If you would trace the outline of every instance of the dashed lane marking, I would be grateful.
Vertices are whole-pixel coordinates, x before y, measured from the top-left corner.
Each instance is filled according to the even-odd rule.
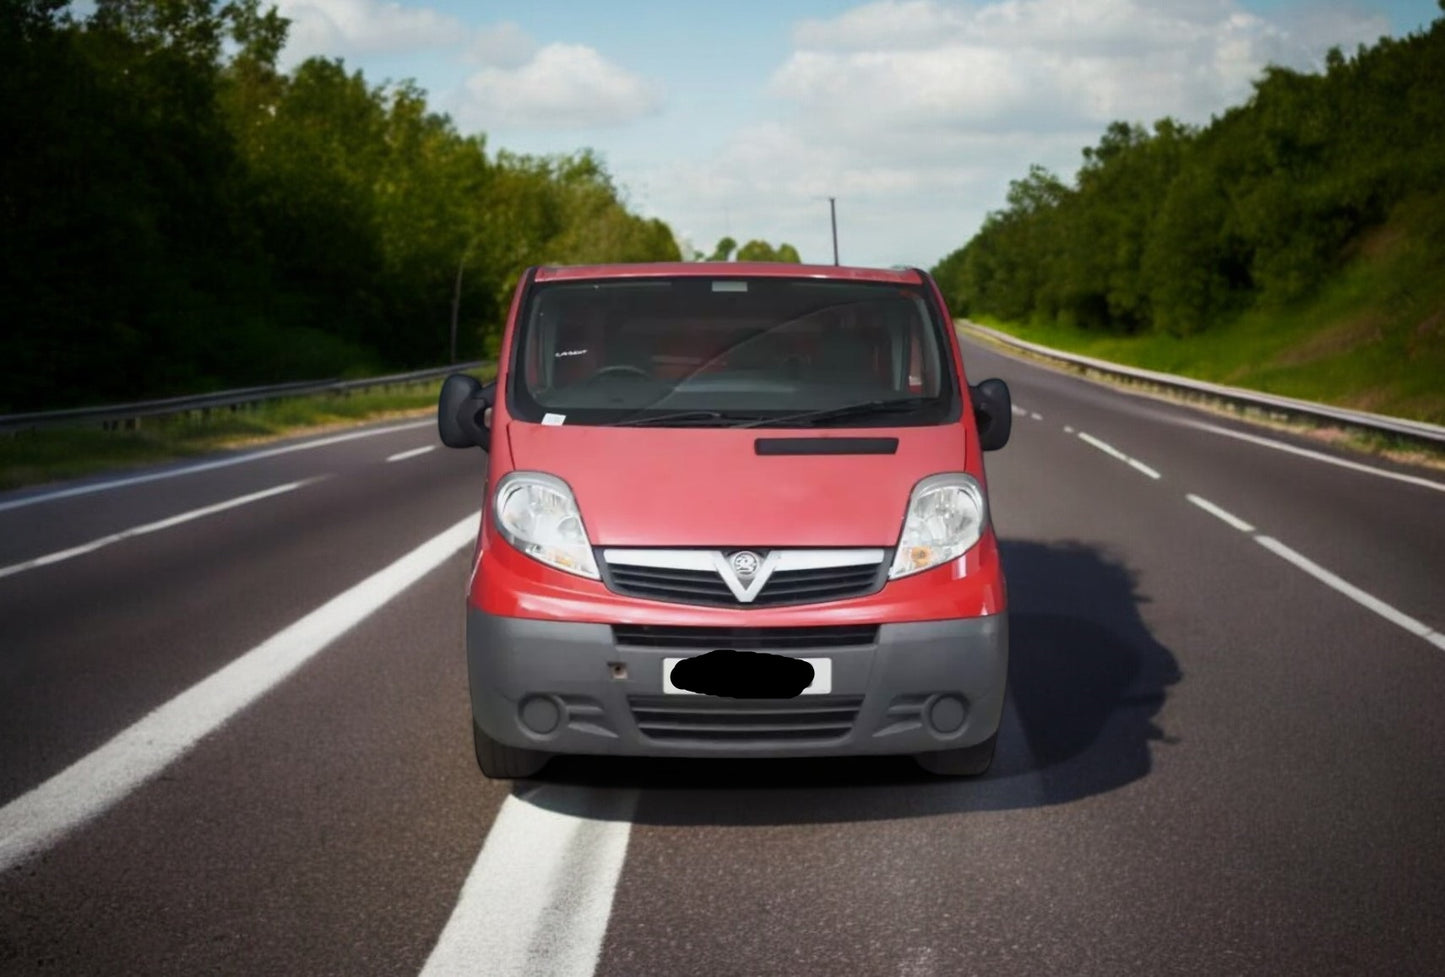
[[[1439,648],[1445,651],[1445,634],[1438,632],[1421,622],[1348,582],[1272,537],[1261,535],[1254,537],[1258,543],[1332,588],[1401,628],[1424,639]]]
[[[213,470],[290,453],[328,446],[358,439],[434,426],[434,419],[340,434],[301,443],[262,450],[202,463],[67,488],[0,502],[0,512],[45,502],[54,501],[190,474]]]
[[[1221,507],[1200,496],[1193,494],[1187,494],[1186,498],[1193,504],[1223,521],[1234,528],[1243,532],[1250,533],[1254,532],[1255,527],[1249,523],[1239,518]]]
[[[1159,472],[1147,465],[1131,457],[1109,444],[1085,432],[1078,432],[1078,437],[1099,450],[1129,465],[1152,479],[1158,480],[1162,477]]]
[[[435,445],[428,445],[422,447],[406,451],[396,453],[386,458],[387,463],[398,462],[423,455],[435,450]]]
[[[0,578],[60,562],[95,551],[124,540],[148,534],[295,490],[320,478],[313,478],[274,487],[196,509],[157,521],[117,532],[79,545],[0,568]]]

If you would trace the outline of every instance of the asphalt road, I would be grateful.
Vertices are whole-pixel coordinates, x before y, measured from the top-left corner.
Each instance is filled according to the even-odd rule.
[[[476,771],[469,734],[461,609],[485,456],[437,448],[430,424],[383,425],[351,438],[301,442],[199,470],[194,465],[0,498],[0,974],[596,974],[602,975],[1439,974],[1445,963],[1445,475],[1383,463],[1351,466],[1320,446],[1098,386],[967,346],[970,379],[1006,378],[1018,408],[1011,445],[987,459],[991,499],[1010,585],[1013,644],[1010,699],[995,769],[979,781],[934,781],[905,760],[729,762],[561,760],[539,781],[491,784]]]

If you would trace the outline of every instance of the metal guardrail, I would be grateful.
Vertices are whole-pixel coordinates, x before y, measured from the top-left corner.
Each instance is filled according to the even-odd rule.
[[[1445,448],[1445,427],[1425,422],[1347,409],[1202,381],[1166,373],[1130,367],[1090,357],[1067,353],[1015,338],[1002,332],[964,320],[957,320],[959,326],[986,339],[1089,372],[1163,388],[1175,393],[1263,412],[1282,418],[1327,423],[1377,434],[1384,433],[1411,440],[1436,449]]]
[[[291,397],[333,393],[343,394],[359,390],[408,384],[443,377],[455,372],[465,372],[486,365],[491,361],[474,361],[465,363],[385,376],[346,380],[304,381],[229,390],[212,393],[94,407],[0,415],[0,432],[13,432],[32,429],[65,426],[133,427],[137,419],[227,408],[233,410],[263,402]]]

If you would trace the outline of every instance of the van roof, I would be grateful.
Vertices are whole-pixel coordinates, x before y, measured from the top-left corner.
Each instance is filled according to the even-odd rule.
[[[808,278],[919,285],[924,280],[918,270],[910,268],[893,268],[889,269],[767,262],[731,262],[680,262],[634,263],[539,267],[535,278],[536,282],[617,278],[666,277],[742,277]]]

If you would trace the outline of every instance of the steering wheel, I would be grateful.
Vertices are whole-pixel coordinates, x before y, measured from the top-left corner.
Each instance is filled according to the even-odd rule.
[[[648,372],[638,367],[626,364],[617,364],[603,367],[596,371],[583,382],[589,384],[601,378],[610,375],[630,375],[639,377],[650,381],[652,377]]]

